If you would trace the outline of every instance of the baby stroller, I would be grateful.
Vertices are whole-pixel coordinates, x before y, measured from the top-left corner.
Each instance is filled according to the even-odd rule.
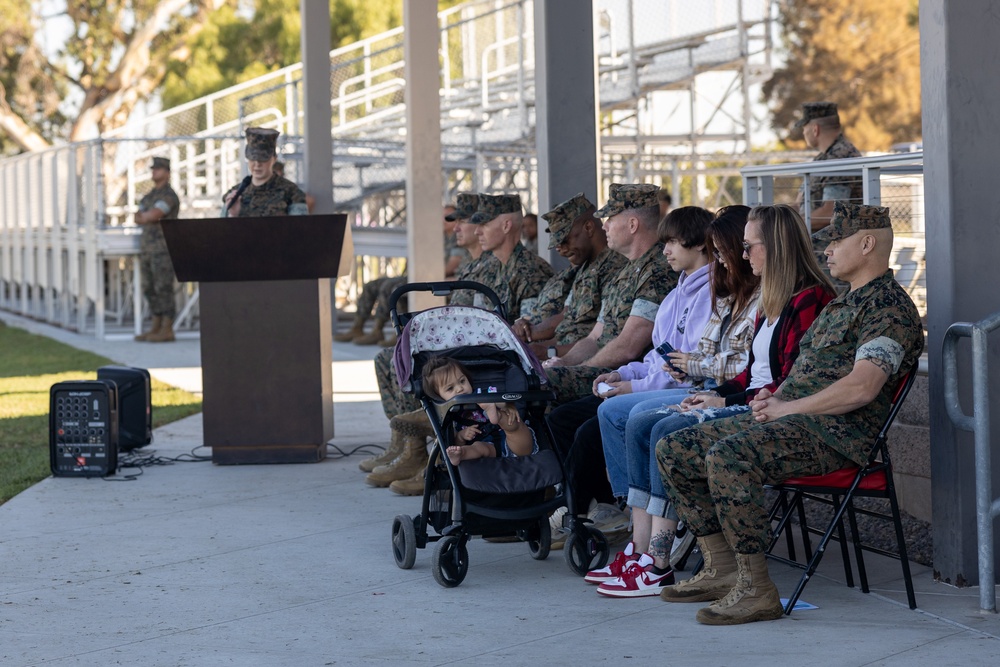
[[[505,320],[503,306],[491,288],[475,282],[457,281],[445,283],[414,283],[398,287],[390,296],[390,314],[399,339],[393,357],[400,388],[418,397],[437,437],[426,471],[420,515],[396,515],[392,525],[392,550],[397,566],[404,570],[413,567],[417,548],[424,548],[429,542],[438,541],[433,560],[433,578],[444,587],[457,587],[465,578],[469,565],[467,542],[471,536],[496,537],[515,536],[527,542],[533,559],[547,559],[551,545],[550,514],[560,506],[572,507],[570,485],[565,483],[563,459],[544,420],[546,404],[554,398],[537,358],[516,338]],[[540,451],[527,457],[469,459],[455,467],[446,456],[446,448],[454,442],[454,417],[466,406],[499,402],[515,404],[524,423],[533,429]],[[570,568],[581,576],[606,564],[610,550],[605,536],[585,519],[566,513],[562,526],[569,531],[563,553]],[[425,393],[421,381],[423,365],[436,354],[452,357],[468,368],[474,392],[440,404]],[[472,289],[493,303],[493,310],[464,306],[442,306],[411,314],[397,312],[397,300],[410,291],[427,291],[442,297],[457,289]],[[429,525],[438,534],[430,536]]]

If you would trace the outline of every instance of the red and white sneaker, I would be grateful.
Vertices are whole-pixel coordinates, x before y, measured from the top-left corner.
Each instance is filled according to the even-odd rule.
[[[658,596],[662,587],[672,585],[675,579],[673,572],[669,567],[662,570],[654,566],[652,557],[644,553],[639,560],[631,562],[626,570],[618,579],[604,582],[598,587],[597,592],[602,595],[612,597],[635,597]]]
[[[604,568],[592,570],[585,575],[584,580],[589,583],[597,584],[618,579],[627,568],[628,565],[638,560],[639,555],[635,553],[634,542],[629,542],[624,551],[618,552],[614,560]]]

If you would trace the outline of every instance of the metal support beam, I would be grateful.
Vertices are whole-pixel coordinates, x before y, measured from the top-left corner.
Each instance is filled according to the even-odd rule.
[[[929,398],[931,432],[932,510],[934,533],[934,568],[945,583],[992,587],[996,581],[978,581],[978,563],[976,487],[977,472],[974,441],[969,434],[956,432],[947,416],[942,348],[948,327],[955,322],[975,322],[1000,310],[1000,296],[994,287],[1000,280],[1000,264],[996,260],[996,248],[1000,246],[1000,230],[993,214],[1000,209],[1000,190],[983,186],[983,175],[993,172],[1000,147],[1000,135],[987,129],[1000,123],[1000,71],[982,64],[1000,60],[1000,44],[994,39],[1000,28],[995,0],[924,0],[919,4],[926,231],[927,301],[934,306],[928,310]],[[972,395],[971,368],[987,364],[960,352],[957,359],[961,381],[954,392],[968,400]],[[1000,374],[982,380],[979,392],[1000,397]],[[993,442],[989,472],[995,480],[1000,473],[1000,441]],[[994,344],[987,353],[990,368],[1000,367],[1000,349]],[[1000,434],[1000,411],[992,411],[989,431]],[[994,532],[993,554],[1000,553]]]
[[[593,0],[548,0],[535,3],[536,142],[538,161],[538,179],[539,213],[543,213],[581,191],[599,208],[606,195],[600,189],[599,175],[598,93],[594,43],[595,39]],[[544,224],[539,224],[539,249],[548,248],[548,237]],[[549,258],[554,267],[567,266],[566,261],[552,251]]]

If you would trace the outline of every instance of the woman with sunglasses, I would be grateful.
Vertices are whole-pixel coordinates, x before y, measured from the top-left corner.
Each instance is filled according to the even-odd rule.
[[[787,205],[757,206],[749,212],[741,246],[752,273],[760,279],[760,299],[748,360],[742,372],[710,391],[700,392],[684,399],[679,405],[638,405],[630,414],[625,428],[624,445],[629,479],[627,502],[633,509],[633,540],[605,570],[593,573],[589,580],[600,584],[599,592],[609,596],[628,597],[658,594],[658,586],[650,585],[659,579],[648,574],[668,566],[678,520],[668,505],[655,458],[655,443],[667,434],[694,424],[749,411],[748,401],[764,386],[773,392],[784,380],[798,354],[800,338],[826,304],[835,296],[834,288],[817,263],[805,225],[797,212]],[[671,358],[681,371],[669,370],[679,378],[690,367],[691,357],[674,353]]]

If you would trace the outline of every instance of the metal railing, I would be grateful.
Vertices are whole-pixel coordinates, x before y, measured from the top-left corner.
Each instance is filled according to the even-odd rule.
[[[744,202],[748,205],[779,203],[796,204],[801,200],[808,229],[812,204],[809,199],[810,181],[815,177],[833,175],[861,178],[863,189],[862,203],[889,207],[894,234],[894,246],[890,262],[897,280],[910,295],[922,316],[926,316],[926,260],[923,176],[923,152],[905,153],[820,161],[746,167],[742,169]]]
[[[139,328],[142,302],[135,259],[138,252],[138,230],[131,221],[139,198],[152,187],[148,167],[151,156],[169,156],[173,165],[171,183],[180,196],[182,217],[204,217],[216,214],[222,192],[244,175],[240,133],[245,124],[272,126],[284,131],[279,146],[289,179],[301,181],[301,67],[300,63],[149,117],[96,140],[0,160],[0,307],[103,337],[106,326],[121,325],[130,315]],[[458,190],[517,192],[528,210],[537,210],[536,160],[532,138],[534,95],[533,0],[473,0],[439,13],[441,49],[442,138],[445,199]],[[618,94],[623,85],[631,95],[644,95],[719,65],[728,71],[760,50],[750,41],[769,47],[767,0],[714,0],[693,6],[680,0],[595,0],[604,26],[597,38],[600,86],[614,108],[629,102]],[[403,32],[398,28],[331,52],[331,107],[335,138],[333,196],[338,208],[364,227],[399,226],[404,218],[405,185],[404,112],[401,83]],[[602,185],[624,178],[669,185],[677,201],[714,207],[742,199],[738,169],[748,160],[770,159],[760,154],[706,155],[677,143],[686,137],[719,138],[706,126],[674,135],[605,136]],[[375,272],[402,249],[374,246],[386,254],[361,259]],[[177,324],[191,326],[196,313],[185,307]],[[184,303],[192,304],[189,288]]]
[[[991,612],[996,612],[996,594],[994,564],[994,520],[1000,513],[1000,498],[993,497],[991,466],[991,445],[988,352],[988,335],[1000,327],[1000,313],[996,313],[976,323],[957,322],[951,325],[946,332],[943,345],[944,395],[948,416],[957,428],[974,433],[978,556],[978,569],[981,610]],[[972,344],[972,391],[973,413],[970,417],[964,413],[959,399],[957,360],[957,344],[961,337],[970,337]]]

